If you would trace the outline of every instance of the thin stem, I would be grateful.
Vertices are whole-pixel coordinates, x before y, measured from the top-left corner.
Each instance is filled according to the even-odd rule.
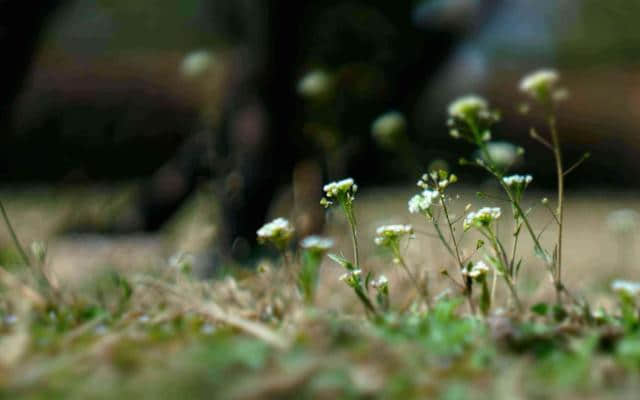
[[[439,238],[451,256],[455,258],[455,254],[453,250],[447,241],[439,226],[439,225],[435,219],[433,221],[434,228],[435,228]]]
[[[471,313],[475,315],[475,306],[473,302],[472,295],[472,290],[471,285],[469,280],[465,278],[462,274],[464,267],[460,254],[453,227],[444,198],[440,194],[440,200],[447,223],[455,251],[455,257],[458,263],[461,275],[465,284],[465,292]],[[451,251],[451,252],[453,256],[453,251]]]
[[[563,205],[564,201],[564,172],[561,148],[560,147],[559,137],[556,126],[556,120],[553,114],[550,113],[548,122],[551,133],[554,156],[556,163],[558,194],[557,215],[558,221],[557,251],[555,272],[556,274],[556,283],[561,283],[562,269],[562,249],[563,227],[563,213],[564,209]]]
[[[27,266],[31,265],[29,258],[23,248],[11,223],[2,201],[0,201],[0,212],[5,223],[7,227],[13,242],[17,249],[21,257]]]
[[[419,286],[418,280],[414,274],[411,271],[400,253],[399,249],[395,248],[393,252],[395,253],[394,255],[398,260],[401,266],[405,271],[409,277],[412,281],[418,293],[424,297],[428,305],[429,300],[428,291],[426,294],[424,289]]]
[[[505,277],[505,281],[516,304],[517,309],[521,312],[523,311],[523,307],[521,302],[517,294],[516,288],[511,280],[511,279],[506,276]]]
[[[569,174],[578,167],[585,161],[589,158],[590,158],[590,153],[584,153],[583,156],[570,167],[566,170],[564,171],[563,175],[566,176]]]
[[[344,205],[344,210],[347,216],[347,218],[351,228],[351,232],[353,248],[354,259],[355,265],[359,268],[361,268],[359,261],[359,255],[357,239],[357,232],[355,215],[351,206]]]
[[[513,233],[514,238],[512,246],[511,261],[510,259],[509,269],[513,279],[515,280],[515,261],[517,249],[520,230],[520,227],[518,226],[518,222],[516,222],[516,226],[514,229],[514,235]]]
[[[506,254],[504,248],[491,229],[487,228],[485,232],[481,231],[490,242],[496,254],[496,258],[502,263],[505,269],[508,267],[507,261],[508,262]],[[503,271],[503,275],[506,283],[508,287],[512,298],[516,304],[518,311],[523,311],[523,307],[518,295],[517,291],[511,278],[508,271]]]

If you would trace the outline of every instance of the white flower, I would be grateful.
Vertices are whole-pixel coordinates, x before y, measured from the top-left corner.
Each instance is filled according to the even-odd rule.
[[[531,95],[539,99],[543,94],[550,92],[559,79],[559,75],[555,70],[549,69],[541,69],[525,76],[520,82],[519,86],[520,90]]]
[[[188,78],[195,78],[201,75],[210,68],[215,60],[214,54],[206,50],[197,50],[199,51],[194,51],[186,55],[183,60],[180,68],[183,75]]]
[[[327,198],[333,198],[337,197],[341,194],[349,192],[351,190],[356,193],[357,189],[357,186],[352,178],[347,178],[342,180],[324,185],[323,189],[326,194]]]
[[[503,177],[503,182],[508,186],[513,186],[528,185],[532,180],[532,176],[530,175],[519,175],[515,174],[517,175],[506,176],[508,177]]]
[[[358,188],[353,179],[351,178],[347,178],[342,180],[324,185],[323,189],[326,195],[326,198],[321,199],[320,204],[327,208],[333,204],[333,200],[337,199],[340,203],[345,202],[343,205],[351,203],[355,198],[355,194]]]
[[[375,244],[382,246],[387,246],[391,244],[400,240],[404,236],[413,234],[413,229],[411,225],[406,225],[397,224],[393,225],[389,225],[381,226],[376,230],[376,236],[374,240]]]
[[[638,222],[640,215],[635,211],[631,209],[621,209],[610,212],[607,218],[607,226],[610,231],[617,234],[625,234],[632,233],[637,230]]]
[[[489,267],[482,261],[477,261],[470,270],[464,269],[462,272],[463,274],[475,279],[485,275],[489,272]]]
[[[472,227],[479,227],[477,228],[487,227],[501,216],[501,212],[500,208],[494,207],[484,207],[475,212],[469,213],[465,218],[464,222],[463,227],[465,231]]]
[[[380,288],[384,286],[388,285],[388,278],[384,275],[380,275],[379,278],[372,281],[371,282],[371,286],[374,288]]]
[[[355,269],[340,275],[339,280],[344,282],[351,286],[356,285],[360,276],[361,276],[362,271],[359,269]]]
[[[408,209],[410,213],[426,213],[430,208],[439,195],[438,191],[426,189],[422,193],[415,195],[409,200],[408,205]]]
[[[451,117],[465,119],[476,116],[480,113],[484,113],[488,111],[488,104],[486,100],[476,95],[468,95],[457,99],[450,104],[448,108],[448,112]]]
[[[491,160],[487,160],[485,154],[478,152],[476,158],[480,158],[487,162],[492,161],[497,168],[505,169],[514,165],[520,160],[521,149],[510,143],[502,141],[497,141],[493,142],[488,142],[486,148]]]
[[[324,70],[313,70],[306,74],[299,82],[297,86],[297,90],[300,95],[309,98],[319,97],[327,92],[331,84],[331,78]]]
[[[372,125],[372,134],[374,138],[378,143],[380,145],[384,147],[390,147],[395,144],[399,136],[404,133],[406,126],[406,121],[404,116],[400,113],[396,111],[391,111],[382,115],[375,119]]]
[[[300,246],[305,249],[314,252],[324,252],[332,248],[334,244],[333,240],[329,238],[320,236],[313,235],[305,238],[300,242]]]
[[[629,281],[623,280],[614,280],[611,284],[611,288],[614,292],[627,295],[633,297],[637,296],[640,292],[640,283],[636,282]]]
[[[265,242],[270,241],[277,245],[285,245],[294,234],[294,229],[288,220],[282,218],[278,218],[261,227],[257,232],[258,240],[261,242]]]

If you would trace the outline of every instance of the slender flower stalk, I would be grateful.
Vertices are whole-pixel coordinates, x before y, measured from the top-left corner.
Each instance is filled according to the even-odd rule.
[[[565,184],[564,179],[567,172],[564,169],[562,152],[555,114],[554,107],[556,101],[565,97],[559,95],[567,91],[556,86],[559,80],[559,75],[556,71],[549,69],[542,69],[526,75],[520,82],[520,90],[542,105],[544,109],[551,138],[551,148],[556,166],[557,184],[557,208],[555,212],[555,219],[557,223],[557,240],[553,256],[553,279],[556,292],[557,305],[562,305],[562,292],[572,297],[562,283],[562,260],[564,217],[564,192]],[[540,140],[548,146],[549,144],[545,139]]]
[[[440,171],[434,171],[428,174],[424,174],[416,185],[424,190],[422,192],[414,196],[409,200],[408,207],[410,213],[418,213],[424,215],[428,221],[432,223],[438,237],[445,248],[455,261],[459,268],[463,282],[463,285],[454,280],[454,283],[463,288],[463,292],[467,300],[471,313],[475,313],[475,306],[472,297],[472,281],[463,275],[465,267],[461,254],[458,241],[455,234],[454,222],[451,217],[447,204],[447,199],[445,191],[450,185],[456,183],[457,179],[456,175],[448,173],[442,170]],[[434,210],[434,206],[438,206],[442,208],[451,242],[447,238],[440,225],[439,219]],[[460,112],[454,110],[456,115]]]
[[[323,188],[325,196],[320,203],[326,208],[330,207],[336,201],[339,203],[343,210],[350,226],[353,247],[354,261],[356,266],[360,266],[359,259],[357,225],[353,207],[353,203],[358,187],[352,178],[348,178],[340,181],[328,183]]]
[[[494,256],[492,263],[499,274],[503,277],[518,310],[522,311],[523,307],[518,295],[512,276],[508,271],[509,261],[504,247],[495,233],[493,227],[501,215],[501,210],[498,208],[485,207],[475,212],[471,212],[465,217],[464,224],[465,231],[473,228],[478,230],[488,241],[494,252]]]
[[[376,236],[374,240],[375,244],[381,247],[387,248],[392,254],[394,263],[399,264],[406,273],[420,295],[424,297],[426,302],[429,302],[428,288],[421,288],[418,280],[409,267],[400,249],[400,241],[405,236],[410,238],[414,237],[414,232],[411,225],[386,225],[384,226],[380,226],[376,231]]]

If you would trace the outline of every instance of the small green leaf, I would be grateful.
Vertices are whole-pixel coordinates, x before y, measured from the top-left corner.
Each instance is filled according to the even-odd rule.
[[[537,303],[531,307],[531,311],[537,314],[542,316],[546,316],[548,314],[549,308],[547,304],[545,303]]]

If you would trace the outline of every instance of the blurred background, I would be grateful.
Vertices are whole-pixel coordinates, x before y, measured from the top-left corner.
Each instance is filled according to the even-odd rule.
[[[460,95],[477,92],[502,111],[502,121],[496,128],[493,138],[527,148],[525,156],[514,171],[532,173],[537,191],[553,189],[555,171],[550,152],[529,137],[529,126],[545,127],[534,109],[523,117],[524,97],[517,88],[520,77],[534,68],[551,67],[559,71],[570,96],[557,111],[568,166],[588,151],[592,157],[570,176],[568,190],[600,198],[637,189],[640,182],[640,138],[640,50],[640,3],[628,0],[521,0],[311,1],[307,2],[191,0],[169,2],[156,0],[0,0],[0,42],[6,51],[0,69],[0,193],[16,216],[15,224],[26,240],[82,234],[89,257],[101,252],[103,240],[87,234],[170,233],[173,248],[205,247],[215,242],[222,255],[246,260],[252,256],[255,232],[279,201],[303,234],[320,231],[325,221],[318,203],[323,182],[352,175],[361,186],[409,188],[435,160],[455,171],[467,185],[483,184],[482,173],[456,165],[458,158],[472,150],[448,136],[446,125],[446,104]],[[187,236],[178,227],[198,223],[205,227]],[[137,238],[155,254],[146,234]],[[636,198],[626,193],[626,207]],[[4,247],[11,247],[4,232]]]

